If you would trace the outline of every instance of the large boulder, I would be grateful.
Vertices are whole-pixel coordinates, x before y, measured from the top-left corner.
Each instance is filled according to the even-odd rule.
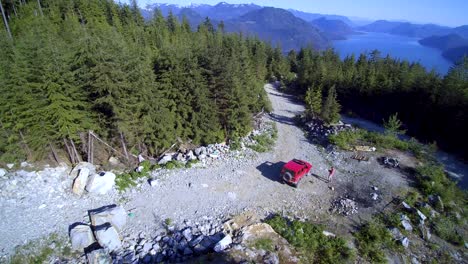
[[[81,196],[83,193],[85,189],[88,179],[90,171],[89,170],[87,167],[84,167],[80,169],[78,173],[78,176],[74,179],[72,189],[73,193],[74,193]]]
[[[92,231],[89,225],[80,224],[73,227],[70,231],[70,237],[71,241],[72,249],[77,251],[81,251],[93,244],[95,241]]]
[[[125,210],[122,206],[112,205],[108,205],[110,206],[106,206],[93,210],[89,210],[89,214],[92,226],[98,226],[102,225],[106,223],[110,223],[114,227],[120,232],[123,228],[126,223],[127,218],[127,214]]]
[[[114,173],[110,172],[102,172],[98,174],[94,174],[90,177],[86,186],[86,190],[91,193],[101,194],[105,194],[112,189],[115,184],[115,180],[116,176]]]
[[[163,156],[158,162],[159,165],[163,165],[170,161],[172,161],[172,155],[167,154]]]
[[[89,264],[110,264],[112,263],[112,259],[110,255],[108,254],[107,254],[106,250],[102,249],[99,249],[92,251],[87,254],[86,255],[88,263]]]
[[[95,235],[99,245],[105,249],[109,250],[111,252],[122,248],[122,245],[121,240],[117,231],[111,224],[107,223],[106,224],[96,227],[95,228]]]
[[[96,173],[96,169],[94,165],[92,163],[86,162],[80,162],[74,167],[73,168],[70,173],[70,177],[74,178],[73,179],[77,177],[81,169],[86,168],[89,170],[89,174],[91,175]]]
[[[7,173],[7,171],[5,169],[1,168],[0,169],[0,177],[2,177],[6,175]]]
[[[232,237],[229,235],[227,235],[217,243],[214,247],[214,251],[217,252],[221,252],[231,245],[232,243]]]

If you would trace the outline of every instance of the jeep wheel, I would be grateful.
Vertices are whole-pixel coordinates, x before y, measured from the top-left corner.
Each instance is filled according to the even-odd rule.
[[[284,172],[283,179],[286,183],[287,182],[291,182],[293,178],[290,172],[286,172],[285,174]]]

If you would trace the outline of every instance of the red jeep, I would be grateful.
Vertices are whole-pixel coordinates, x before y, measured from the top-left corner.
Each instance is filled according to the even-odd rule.
[[[305,161],[296,159],[293,159],[284,165],[281,171],[280,175],[283,181],[293,186],[293,187],[297,187],[298,184],[302,177],[304,176],[311,170],[312,166],[311,164]]]

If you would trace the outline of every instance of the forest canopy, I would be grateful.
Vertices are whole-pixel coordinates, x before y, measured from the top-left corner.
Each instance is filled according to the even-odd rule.
[[[56,155],[57,149],[70,149],[75,146],[79,152],[85,152],[85,135],[89,129],[114,146],[120,146],[123,140],[131,152],[157,155],[177,141],[190,141],[195,144],[215,143],[246,135],[251,129],[252,114],[269,107],[267,96],[263,86],[267,73],[267,59],[273,51],[270,46],[254,38],[247,38],[234,34],[224,34],[222,25],[215,28],[208,19],[195,31],[191,30],[187,21],[180,22],[171,14],[165,19],[158,10],[151,21],[144,21],[135,2],[130,5],[119,5],[110,0],[91,1],[83,0],[10,1],[5,4],[5,12],[12,37],[5,31],[1,31],[0,48],[0,87],[2,95],[0,106],[0,150],[1,160],[10,161],[17,159],[41,159],[52,153]]]

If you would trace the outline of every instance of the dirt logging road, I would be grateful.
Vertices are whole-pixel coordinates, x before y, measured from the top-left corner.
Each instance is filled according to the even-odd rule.
[[[142,233],[151,234],[169,219],[177,225],[187,221],[196,222],[205,219],[216,219],[220,221],[234,215],[248,211],[263,217],[273,213],[282,213],[305,219],[310,219],[331,226],[333,231],[347,234],[347,226],[361,218],[341,218],[328,212],[332,202],[339,197],[349,196],[359,202],[360,217],[371,214],[373,207],[380,207],[392,199],[392,194],[402,186],[408,184],[408,180],[400,173],[394,170],[385,169],[377,163],[359,163],[349,159],[346,153],[339,153],[331,157],[322,148],[310,143],[306,138],[303,131],[294,124],[294,116],[302,112],[305,108],[292,97],[279,92],[269,83],[265,87],[274,110],[263,118],[276,122],[278,133],[278,138],[273,150],[265,153],[243,152],[237,157],[216,161],[212,167],[154,171],[151,175],[159,181],[155,187],[145,182],[121,194],[115,190],[105,195],[86,195],[78,197],[71,193],[71,180],[66,167],[42,171],[43,178],[36,176],[41,173],[32,172],[20,178],[10,178],[1,183],[12,190],[0,197],[1,217],[0,253],[7,254],[11,253],[14,247],[35,239],[46,237],[52,233],[68,236],[68,228],[74,223],[87,218],[87,211],[111,204],[122,205],[127,211],[132,213],[123,232],[123,236],[132,237]],[[279,175],[281,167],[292,158],[306,160],[312,164],[311,173],[302,179],[297,189],[281,183]],[[331,165],[337,168],[334,183],[335,190],[331,190],[326,180]],[[369,202],[371,193],[376,185],[379,189],[379,199]]]

